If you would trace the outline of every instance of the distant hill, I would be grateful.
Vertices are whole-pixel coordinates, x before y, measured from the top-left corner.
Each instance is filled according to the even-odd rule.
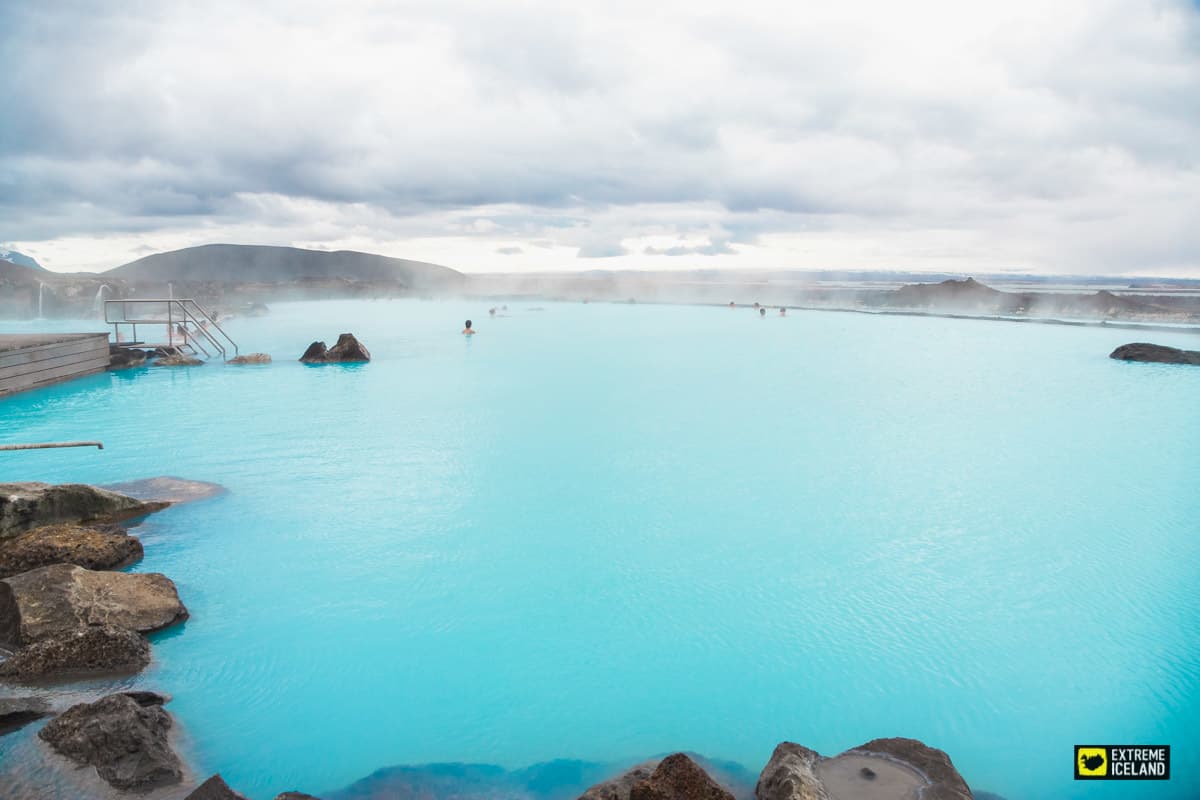
[[[31,257],[16,251],[0,248],[0,261],[4,261],[36,271],[41,272],[47,272],[35,259]]]
[[[179,281],[241,283],[286,283],[306,280],[343,278],[366,281],[398,281],[413,289],[430,289],[452,287],[465,281],[464,274],[440,265],[353,251],[328,252],[276,246],[213,244],[150,255],[110,270],[104,274],[130,281]]]

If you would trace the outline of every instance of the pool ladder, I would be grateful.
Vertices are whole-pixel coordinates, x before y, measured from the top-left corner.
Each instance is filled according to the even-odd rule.
[[[238,355],[238,345],[221,327],[213,316],[192,298],[168,298],[164,299],[118,299],[104,301],[105,323],[113,326],[115,345],[121,348],[153,349],[159,348],[210,358],[218,355],[225,361]],[[138,325],[144,326],[166,326],[165,342],[149,342],[138,339]],[[123,325],[129,326],[129,337],[123,336]]]

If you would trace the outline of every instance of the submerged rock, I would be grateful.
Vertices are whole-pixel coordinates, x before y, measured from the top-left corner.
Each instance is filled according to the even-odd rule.
[[[306,350],[299,360],[304,363],[325,363],[326,359],[327,347],[323,341],[314,341]]]
[[[280,794],[275,797],[274,800],[320,800],[320,798],[305,793],[293,791],[289,791]]]
[[[30,528],[63,522],[116,521],[145,515],[165,507],[165,503],[147,503],[119,493],[84,484],[51,484],[31,482],[27,483],[0,483],[0,538],[12,536]]]
[[[663,759],[650,776],[631,785],[629,796],[630,800],[734,800],[733,795],[719,785],[699,766],[683,753],[676,753]]]
[[[172,476],[159,476],[150,478],[106,485],[106,488],[148,502],[173,505],[206,499],[227,492],[225,487],[215,483],[184,479]]]
[[[77,763],[94,766],[100,777],[117,789],[142,791],[179,783],[183,775],[182,763],[169,744],[168,735],[172,722],[170,716],[161,706],[162,696],[152,695],[141,698],[128,693],[108,695],[95,702],[75,705],[46,725],[37,735],[58,752]]]
[[[89,625],[53,634],[21,649],[0,664],[0,676],[21,680],[72,677],[93,673],[114,673],[137,672],[149,664],[151,658],[150,645],[145,637],[134,631],[111,625]]]
[[[143,549],[140,541],[117,526],[88,527],[67,523],[31,529],[0,541],[0,580],[39,567],[57,563],[71,564],[91,569],[115,569],[136,562],[143,557]]]
[[[231,789],[219,774],[215,774],[201,784],[184,798],[184,800],[248,800],[245,796]]]
[[[10,733],[51,713],[49,703],[41,698],[31,697],[0,698],[0,735]]]
[[[180,601],[174,583],[160,573],[95,572],[65,563],[37,569],[0,581],[0,643],[27,645],[56,634],[70,631],[82,625],[110,624],[143,633],[159,630],[186,619],[188,611]]]
[[[1120,360],[1155,363],[1200,365],[1200,351],[1184,350],[1177,348],[1147,343],[1130,343],[1118,347],[1110,354],[1110,358]]]
[[[225,363],[238,365],[255,364],[269,364],[272,360],[268,354],[262,353],[253,353],[245,355],[239,355]]]
[[[155,360],[154,365],[164,367],[197,366],[205,364],[203,360],[191,356],[180,354],[163,356]]]

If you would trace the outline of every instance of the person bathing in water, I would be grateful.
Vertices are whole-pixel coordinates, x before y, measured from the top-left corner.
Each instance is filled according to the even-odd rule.
[[[472,320],[466,320],[464,330],[463,328],[462,334],[467,335],[473,335],[477,332],[472,328]]]

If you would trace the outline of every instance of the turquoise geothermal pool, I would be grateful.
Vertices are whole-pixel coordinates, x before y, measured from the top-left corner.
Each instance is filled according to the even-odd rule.
[[[362,302],[278,304],[268,317],[228,323],[243,350],[273,354],[270,367],[155,368],[96,376],[0,401],[0,442],[102,438],[107,449],[0,453],[0,480],[115,482],[166,474],[224,484],[228,494],[156,514],[140,527],[147,558],[133,569],[172,576],[193,616],[184,626],[155,637],[155,663],[132,683],[171,692],[190,762],[259,800],[289,788],[328,794],[387,765],[457,761],[519,766],[562,757],[615,762],[683,748],[760,769],[776,743],[793,739],[830,755],[878,736],[909,735],[946,750],[971,786],[1014,800],[1078,798],[1196,798],[1200,775],[1200,425],[1200,369],[1112,362],[1107,353],[1128,340],[1200,347],[1196,334],[813,312],[760,318],[750,309],[510,302],[507,317],[488,319],[486,303]],[[1174,779],[1166,783],[1072,781],[1074,744],[1172,744]],[[375,355],[369,365],[306,367],[294,361],[309,343],[353,330]],[[29,729],[0,739],[0,772],[32,747]],[[45,330],[50,323],[3,323],[4,331]],[[480,329],[472,340],[458,334],[466,316]]]

